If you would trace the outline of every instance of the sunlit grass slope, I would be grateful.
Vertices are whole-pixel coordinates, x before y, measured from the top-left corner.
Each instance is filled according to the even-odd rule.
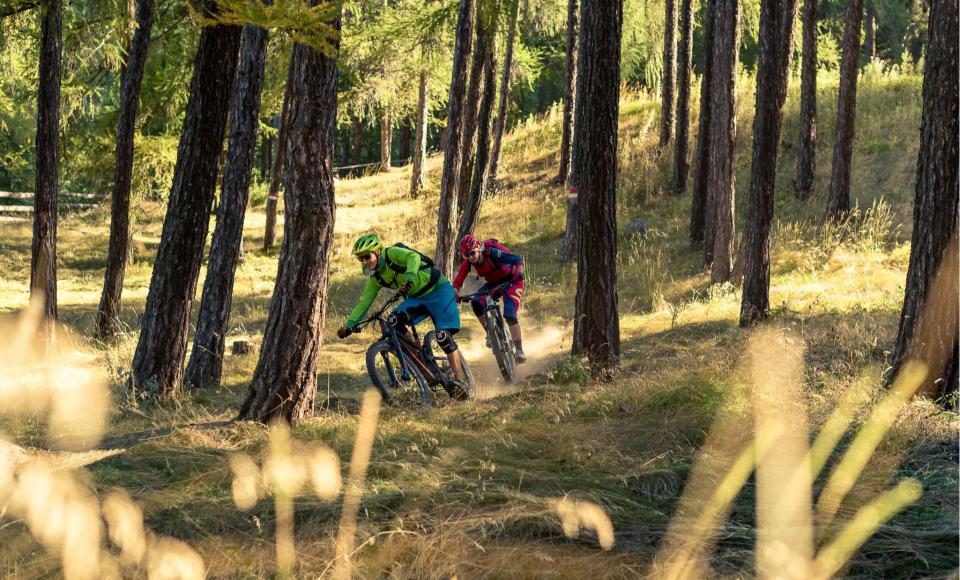
[[[521,388],[507,390],[499,384],[475,320],[465,309],[461,344],[483,380],[483,401],[441,404],[429,412],[405,408],[382,409],[359,517],[357,573],[365,577],[634,577],[661,569],[656,557],[714,419],[750,424],[750,333],[738,330],[739,290],[709,285],[701,257],[688,246],[689,192],[679,197],[666,193],[672,153],[657,153],[658,103],[651,95],[625,92],[621,101],[618,218],[621,231],[637,217],[648,223],[645,238],[620,238],[618,265],[623,371],[612,384],[593,384],[580,362],[568,359],[576,283],[576,268],[561,263],[557,255],[564,221],[565,193],[554,181],[560,128],[559,110],[518,125],[506,139],[499,189],[484,202],[477,235],[497,238],[526,257],[528,293],[522,318],[529,361]],[[787,101],[777,180],[772,285],[773,325],[788,334],[800,359],[798,417],[808,416],[811,440],[850,389],[864,389],[866,402],[853,411],[851,427],[813,487],[814,496],[883,391],[879,380],[895,335],[907,262],[920,115],[920,76],[868,68],[859,85],[852,197],[860,208],[846,225],[820,226],[830,169],[837,80],[825,74],[820,78],[817,173],[814,194],[805,204],[792,198],[799,87],[793,85]],[[137,313],[143,308],[165,208],[144,202],[134,211],[134,258],[127,271],[124,299],[128,331],[115,346],[93,344],[114,380],[115,409],[104,447],[123,451],[88,467],[85,481],[98,491],[122,487],[143,507],[149,528],[185,541],[202,553],[211,576],[264,576],[274,571],[275,515],[269,498],[242,512],[232,502],[229,456],[242,451],[257,457],[268,441],[265,427],[231,422],[252,374],[257,357],[226,356],[223,386],[177,401],[153,405],[139,402],[121,387],[136,343]],[[907,405],[839,509],[837,530],[865,504],[906,476],[917,478],[925,490],[919,500],[880,528],[855,555],[845,573],[861,577],[944,576],[957,568],[957,418],[919,399]],[[375,229],[387,242],[401,241],[432,254],[441,158],[428,161],[429,192],[419,200],[408,199],[409,168],[338,183],[335,249],[332,256],[331,297],[320,361],[317,416],[294,429],[293,437],[325,442],[346,462],[353,446],[360,396],[368,384],[362,358],[370,332],[339,342],[333,334],[355,302],[363,281],[348,248],[358,235]],[[104,211],[64,217],[59,228],[60,313],[81,334],[90,334],[103,274],[109,214]],[[264,230],[262,207],[248,211],[229,339],[261,340],[276,270],[277,252],[260,251]],[[731,504],[703,564],[724,575],[755,574],[757,483],[750,477]],[[297,500],[295,518],[299,575],[312,577],[328,569],[341,504],[307,497]],[[27,302],[31,224],[11,221],[0,227],[0,309],[15,311]],[[0,571],[32,577],[54,573],[58,564],[17,525],[0,527]],[[613,520],[614,550],[603,551],[594,532],[568,540],[553,500],[565,497],[597,503]],[[750,169],[753,79],[743,78],[739,97],[736,169],[738,231],[742,231]],[[43,445],[43,424],[35,419],[4,420],[2,428],[22,446]],[[771,342],[769,358],[781,355]]]

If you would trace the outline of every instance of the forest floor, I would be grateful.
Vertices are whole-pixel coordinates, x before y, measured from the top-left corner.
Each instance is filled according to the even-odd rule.
[[[620,238],[618,262],[622,371],[614,383],[594,384],[582,363],[569,357],[577,271],[557,258],[565,211],[565,191],[554,182],[560,126],[558,110],[515,127],[506,141],[498,193],[484,202],[478,236],[496,237],[526,258],[528,289],[521,317],[528,360],[518,385],[508,388],[500,382],[476,320],[464,308],[460,344],[481,379],[480,400],[458,403],[440,396],[434,409],[382,408],[361,505],[354,565],[362,577],[632,577],[662,574],[671,537],[691,536],[690,515],[703,512],[709,495],[750,439],[755,360],[798,361],[798,394],[791,417],[815,439],[854,393],[862,394],[811,488],[815,500],[886,392],[880,378],[895,338],[908,259],[920,117],[920,76],[867,69],[859,85],[852,196],[858,207],[849,223],[830,227],[820,225],[830,173],[836,80],[824,74],[819,85],[818,162],[814,195],[804,203],[792,197],[799,88],[792,85],[786,108],[777,180],[771,292],[772,322],[787,342],[737,328],[740,292],[733,286],[711,287],[699,253],[688,248],[689,196],[666,193],[673,153],[656,151],[659,106],[649,94],[624,93],[621,103],[618,203],[620,232],[637,217],[647,221],[646,237]],[[127,331],[116,344],[104,345],[90,339],[105,263],[110,208],[64,216],[59,225],[59,315],[112,378],[113,410],[99,451],[92,451],[81,477],[99,494],[121,487],[143,508],[148,529],[183,540],[201,553],[211,577],[263,577],[276,570],[274,502],[269,496],[245,512],[233,504],[230,457],[238,452],[260,457],[269,431],[259,424],[233,421],[256,364],[256,355],[226,356],[222,386],[159,405],[137,401],[123,387],[137,339],[136,313],[142,311],[162,224],[164,205],[143,201],[133,210],[134,257],[125,277],[124,302]],[[958,417],[919,397],[907,404],[860,471],[829,529],[817,531],[817,546],[828,546],[865,504],[906,478],[916,478],[924,489],[920,498],[873,532],[842,572],[852,577],[955,577],[958,563]],[[293,438],[324,442],[346,463],[354,443],[360,399],[369,386],[362,353],[375,336],[368,332],[339,342],[333,334],[354,304],[364,281],[348,248],[359,234],[375,229],[389,243],[400,241],[431,253],[441,158],[428,162],[429,192],[419,200],[408,199],[409,168],[338,182],[336,233],[324,341],[319,361],[316,416],[292,429]],[[746,473],[719,514],[721,526],[694,558],[714,576],[756,575],[756,545],[762,538],[759,479]],[[238,270],[228,344],[239,338],[259,344],[267,316],[279,250],[263,252],[264,209],[247,212],[243,260]],[[342,504],[306,494],[295,501],[297,576],[312,577],[328,572]],[[9,319],[27,303],[32,223],[12,220],[0,227],[0,307]],[[4,520],[0,534],[0,575],[55,577],[60,565],[17,524]],[[738,107],[737,162],[737,232],[742,232],[750,170],[753,80],[744,78]],[[614,549],[600,549],[601,529],[566,538],[560,499],[598,504],[613,523]],[[32,453],[42,453],[47,436],[43,419],[19,416],[0,419],[0,433]]]

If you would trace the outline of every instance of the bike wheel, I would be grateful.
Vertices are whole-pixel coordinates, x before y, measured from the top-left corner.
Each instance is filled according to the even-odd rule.
[[[461,350],[460,357],[466,379],[466,385],[456,381],[446,355],[436,344],[436,331],[430,331],[424,336],[423,345],[424,357],[428,364],[432,366],[437,376],[442,377],[441,384],[451,398],[458,400],[464,400],[472,398],[476,388],[475,379]]]
[[[490,342],[496,362],[505,381],[509,383],[513,382],[516,378],[516,366],[515,353],[510,339],[506,331],[502,318],[497,310],[489,310],[486,315],[487,321],[488,334],[490,338]]]
[[[367,370],[372,382],[379,392],[383,400],[388,403],[396,403],[396,397],[407,398],[412,396],[421,398],[424,405],[429,406],[433,400],[426,380],[420,370],[408,359],[405,373],[399,356],[390,342],[382,340],[372,344],[368,349],[366,355]]]

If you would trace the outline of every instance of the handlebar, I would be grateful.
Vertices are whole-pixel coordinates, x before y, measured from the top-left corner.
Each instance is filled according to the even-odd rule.
[[[392,305],[403,298],[405,296],[399,292],[397,292],[387,301],[383,304],[379,310],[365,319],[360,321],[351,328],[349,329],[351,334],[358,333],[366,326],[373,322],[381,319],[384,312]]]
[[[494,293],[499,290],[504,291],[514,284],[512,279],[505,282],[503,282],[495,286],[484,293],[476,292],[472,294],[460,296],[460,302],[468,302],[484,296],[492,295]]]

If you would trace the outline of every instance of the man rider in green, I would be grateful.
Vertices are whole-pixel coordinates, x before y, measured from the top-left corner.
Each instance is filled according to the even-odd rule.
[[[437,343],[447,356],[457,381],[466,382],[457,345],[452,336],[461,328],[455,293],[448,279],[420,253],[402,244],[397,244],[385,248],[376,233],[359,237],[351,251],[362,264],[362,272],[368,279],[358,303],[349,316],[344,326],[337,331],[337,336],[342,339],[352,333],[356,324],[363,318],[382,288],[392,288],[405,296],[405,300],[392,312],[397,315],[397,328],[406,335],[408,325],[415,325],[429,316],[432,320],[437,331]]]

